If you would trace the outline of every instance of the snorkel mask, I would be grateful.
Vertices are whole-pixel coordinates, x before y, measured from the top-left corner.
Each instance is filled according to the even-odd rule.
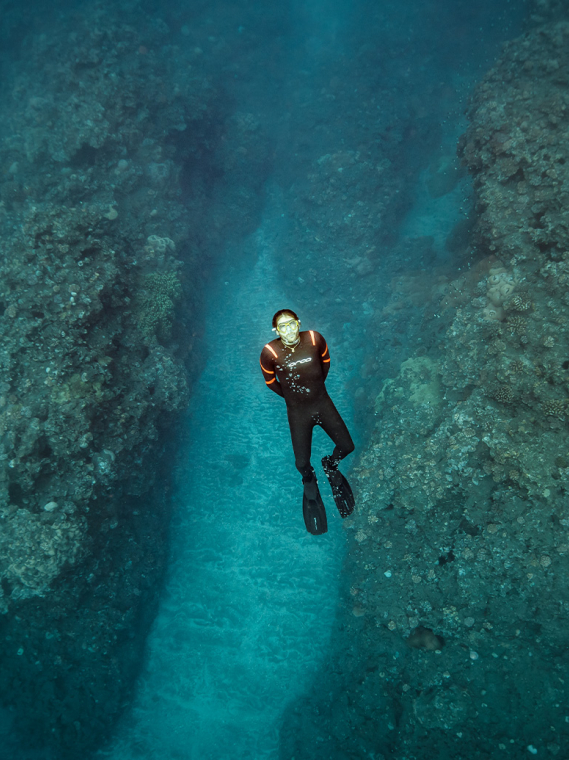
[[[300,321],[284,314],[278,321],[276,328],[273,328],[277,333],[285,345],[289,346],[297,343],[299,339],[299,333]]]

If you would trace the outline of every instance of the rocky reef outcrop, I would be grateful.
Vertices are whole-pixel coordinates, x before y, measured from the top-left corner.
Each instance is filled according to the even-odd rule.
[[[435,146],[441,138],[440,126],[435,124],[424,104],[431,100],[443,111],[450,96],[443,83],[432,78],[426,70],[416,70],[411,78],[400,67],[408,52],[405,30],[394,28],[389,35],[383,35],[381,9],[367,7],[369,27],[346,32],[347,44],[322,48],[315,57],[317,68],[308,79],[298,54],[296,77],[283,88],[286,95],[286,144],[276,171],[286,205],[288,227],[279,268],[280,277],[290,293],[308,303],[329,303],[337,342],[347,338],[339,334],[338,325],[374,316],[374,302],[382,300],[386,253],[395,243],[398,222],[410,206],[412,179],[420,173],[429,146]],[[410,265],[404,257],[398,257],[401,270]],[[431,254],[426,245],[416,261]]]
[[[562,0],[531,0],[528,6],[530,12],[529,19],[529,23],[534,27],[546,23],[562,20],[567,20],[567,4]]]
[[[459,273],[448,268],[407,274],[392,281],[392,300],[384,310],[381,330],[388,335],[396,321],[423,300],[425,329],[419,333],[421,344],[402,362],[397,375],[385,380],[371,411],[376,427],[356,469],[359,507],[348,526],[350,548],[347,569],[350,580],[344,599],[344,632],[337,643],[340,653],[305,704],[292,707],[290,720],[309,747],[291,737],[284,742],[283,756],[327,756],[332,750],[342,757],[468,758],[521,757],[527,753],[564,757],[569,747],[566,670],[569,597],[566,580],[569,564],[567,497],[569,486],[569,302],[567,298],[569,210],[569,23],[563,21],[546,24],[506,45],[497,64],[479,85],[469,111],[470,124],[458,151],[473,177],[477,203],[469,257]]]
[[[0,501],[0,665],[3,674],[0,699],[20,736],[58,757],[76,757],[103,739],[121,710],[139,664],[145,635],[154,614],[164,565],[171,500],[168,477],[172,462],[167,433],[188,401],[190,379],[199,368],[199,307],[209,266],[230,227],[234,236],[252,226],[265,156],[257,122],[246,114],[236,115],[222,103],[196,47],[178,51],[175,35],[161,18],[146,15],[136,2],[118,7],[96,4],[65,10],[56,21],[28,35],[20,54],[3,57],[3,88],[9,97],[0,134]],[[10,7],[11,28],[25,28],[15,6]],[[233,195],[235,176],[241,176],[240,196]],[[223,191],[224,174],[231,174],[231,190]],[[221,188],[213,200],[212,176]]]

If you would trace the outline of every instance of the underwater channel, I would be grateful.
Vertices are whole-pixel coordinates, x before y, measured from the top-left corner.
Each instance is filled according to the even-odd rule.
[[[569,10],[564,0],[408,0],[291,0],[287,2],[144,0],[43,2],[0,0],[0,334],[0,760],[478,760],[569,757],[568,667],[569,473]]]

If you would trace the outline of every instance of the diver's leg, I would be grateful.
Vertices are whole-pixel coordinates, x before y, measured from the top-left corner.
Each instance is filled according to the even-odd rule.
[[[347,427],[329,396],[322,404],[318,414],[318,422],[336,445],[331,456],[327,456],[322,459],[322,465],[331,487],[333,496],[341,517],[348,517],[353,511],[355,502],[351,488],[346,478],[338,469],[338,463],[355,449],[354,445]]]
[[[354,451],[355,446],[347,427],[343,419],[330,398],[328,397],[322,403],[318,411],[318,423],[327,434],[331,438],[335,445],[333,453],[328,458],[332,467],[337,467],[340,461]]]
[[[319,535],[327,532],[327,520],[324,505],[321,498],[315,473],[310,462],[313,429],[315,424],[307,409],[302,409],[287,408],[288,416],[296,467],[301,474],[304,488],[303,495],[303,515],[307,531],[314,535]]]
[[[295,460],[295,466],[304,479],[310,479],[313,472],[310,462],[313,430],[314,424],[308,409],[300,408],[288,407],[287,412],[292,443]]]

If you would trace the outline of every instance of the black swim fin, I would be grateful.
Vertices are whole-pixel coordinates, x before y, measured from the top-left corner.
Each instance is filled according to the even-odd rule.
[[[327,532],[327,519],[324,505],[320,494],[315,476],[314,475],[312,480],[304,484],[303,503],[303,515],[307,531],[313,535],[320,535]]]
[[[327,456],[322,459],[322,465],[331,487],[334,500],[342,518],[346,518],[353,512],[355,505],[355,501],[352,490],[345,476],[338,470],[337,466],[333,466],[331,457]]]

